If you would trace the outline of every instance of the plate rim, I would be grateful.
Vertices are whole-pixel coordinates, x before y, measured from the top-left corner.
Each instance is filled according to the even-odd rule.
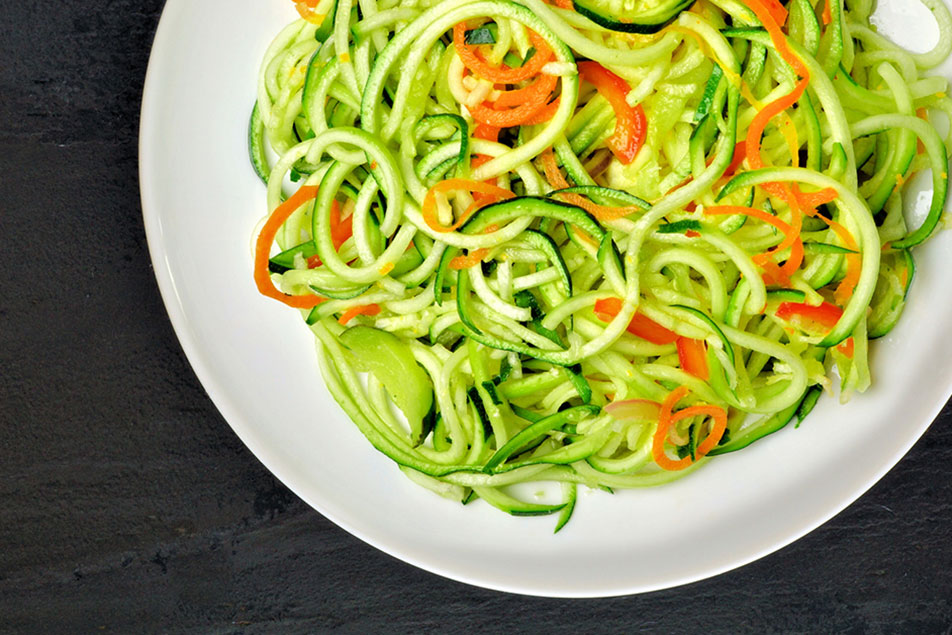
[[[674,588],[715,577],[744,566],[785,548],[829,521],[863,496],[902,460],[936,420],[952,396],[952,381],[947,381],[944,389],[946,400],[928,409],[932,416],[919,422],[905,443],[900,444],[870,478],[847,496],[806,522],[783,532],[783,537],[765,547],[753,551],[724,565],[697,571],[694,575],[681,575],[653,584],[637,584],[607,592],[603,590],[587,592],[576,589],[534,588],[466,575],[450,567],[409,554],[372,536],[331,511],[294,479],[270,449],[252,440],[250,434],[253,427],[243,416],[225,387],[221,385],[190,330],[188,312],[182,301],[167,258],[168,254],[163,238],[162,218],[152,164],[158,130],[154,129],[156,119],[152,112],[158,109],[161,57],[173,41],[172,21],[188,6],[187,0],[166,0],[151,47],[143,88],[140,112],[138,150],[139,186],[144,227],[153,270],[163,303],[179,344],[203,389],[229,427],[262,465],[308,505],[332,522],[363,542],[397,559],[434,574],[463,583],[496,591],[535,597],[591,599],[628,596]]]

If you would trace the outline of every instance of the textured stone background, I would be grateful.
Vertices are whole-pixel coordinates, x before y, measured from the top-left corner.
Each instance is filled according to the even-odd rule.
[[[583,601],[558,601],[505,595],[447,581],[399,562],[358,541],[311,510],[275,480],[237,440],[196,381],[169,325],[153,279],[141,220],[137,180],[137,124],[142,82],[162,0],[5,1],[0,7],[0,436],[0,632],[340,632],[547,631],[764,632],[949,633],[952,622],[952,482],[952,410],[948,409],[912,452],[867,495],[826,525],[791,546],[742,569],[697,584],[638,597]]]

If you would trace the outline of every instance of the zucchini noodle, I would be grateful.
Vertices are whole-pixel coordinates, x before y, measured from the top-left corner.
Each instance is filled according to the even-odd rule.
[[[929,120],[952,116],[946,78],[924,75],[952,51],[952,17],[941,0],[923,0],[941,30],[938,46],[923,55],[904,51],[870,27],[871,2],[712,0],[619,3],[606,0],[303,0],[295,3],[302,17],[278,34],[262,61],[249,129],[251,164],[267,187],[268,215],[256,238],[255,281],[262,293],[298,309],[317,339],[320,367],[330,392],[364,435],[415,483],[464,504],[477,498],[512,515],[558,514],[557,532],[573,513],[579,485],[608,490],[661,485],[804,418],[838,375],[841,401],[870,387],[869,341],[887,334],[898,323],[915,270],[913,250],[938,229],[946,203],[952,131],[944,138]],[[901,195],[916,171],[932,172],[929,211],[913,227],[904,214]],[[558,484],[543,495],[524,488]]]

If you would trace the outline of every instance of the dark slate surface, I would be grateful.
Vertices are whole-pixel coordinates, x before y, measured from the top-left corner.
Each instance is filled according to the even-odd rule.
[[[141,220],[137,180],[137,125],[142,82],[162,0],[6,1],[0,5],[0,429],[0,632],[351,632],[575,632],[579,631],[949,633],[952,622],[952,486],[947,465],[952,458],[952,411],[947,410],[911,453],[861,500],[808,537],[743,569],[678,589],[636,597],[581,601],[524,598],[468,587],[413,568],[366,546],[308,508],[273,478],[239,442],[199,386],[173,334],[154,282]]]

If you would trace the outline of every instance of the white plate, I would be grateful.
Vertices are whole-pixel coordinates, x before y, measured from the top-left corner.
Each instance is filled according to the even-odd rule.
[[[144,217],[156,275],[172,322],[188,358],[212,400],[242,440],[271,471],[304,500],[346,530],[391,555],[435,573],[480,586],[533,595],[577,597],[613,596],[661,589],[709,577],[757,559],[797,539],[845,508],[889,470],[924,432],[952,392],[952,342],[946,325],[952,323],[951,232],[943,232],[917,253],[919,269],[902,323],[873,350],[874,388],[843,407],[826,397],[800,429],[788,428],[742,452],[721,457],[686,479],[661,488],[617,493],[582,492],[576,513],[564,531],[553,536],[553,518],[512,518],[480,502],[463,508],[411,484],[386,457],[376,452],[329,397],[317,368],[313,339],[296,312],[258,295],[252,280],[251,235],[265,208],[265,191],[248,164],[245,134],[259,61],[272,37],[295,16],[291,2],[284,0],[168,0],[155,41],[142,108],[140,167]],[[937,36],[931,21],[903,15],[909,0],[891,0],[892,17],[884,21],[925,43]]]

